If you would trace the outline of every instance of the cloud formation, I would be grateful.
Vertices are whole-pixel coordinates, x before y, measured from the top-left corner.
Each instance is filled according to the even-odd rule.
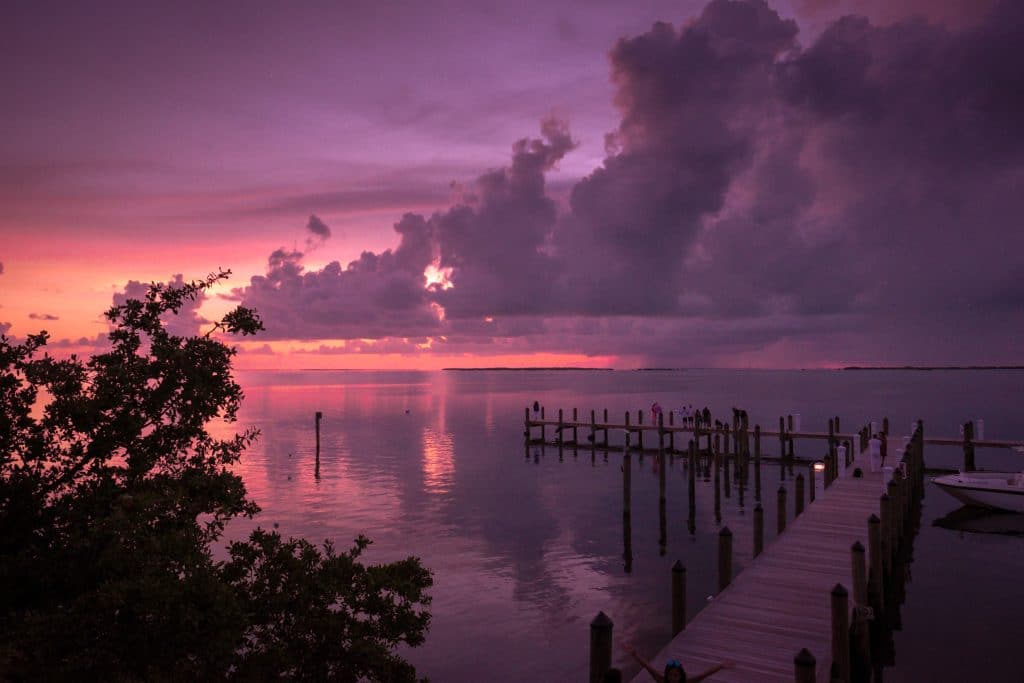
[[[395,226],[398,248],[305,272],[300,252],[279,250],[268,261],[268,272],[235,291],[235,297],[263,312],[272,335],[320,339],[435,338],[435,349],[508,339],[537,348],[632,353],[670,364],[684,344],[723,364],[761,349],[819,360],[854,358],[907,363],[914,359],[984,361],[1014,352],[990,331],[1024,333],[1022,276],[1024,148],[1024,4],[1006,0],[963,22],[890,17],[884,23],[849,15],[835,20],[804,48],[796,22],[782,18],[763,0],[712,0],[698,17],[681,27],[659,22],[644,34],[620,40],[609,53],[621,124],[608,136],[605,162],[575,185],[561,207],[546,189],[545,176],[575,145],[565,121],[545,119],[540,138],[516,141],[509,166],[482,174],[450,209],[428,216],[407,213]],[[423,273],[429,265],[445,276],[430,287]],[[976,330],[970,338],[947,333],[961,326]],[[824,11],[839,3],[813,2]]]
[[[199,314],[199,309],[207,298],[206,293],[201,291],[193,301],[185,300],[178,314],[165,314],[163,318],[166,330],[173,335],[185,337],[199,335],[202,327],[210,322]],[[122,305],[129,299],[144,300],[150,287],[149,283],[129,280],[120,292],[116,292],[113,296],[113,304],[117,306]],[[165,284],[179,287],[185,284],[182,274],[176,274]]]
[[[29,314],[29,319],[35,320],[54,321],[59,320],[59,317],[51,314],[39,314],[34,312]]]

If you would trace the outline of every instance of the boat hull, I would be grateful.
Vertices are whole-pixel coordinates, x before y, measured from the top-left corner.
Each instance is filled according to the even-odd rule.
[[[933,478],[934,483],[947,493],[967,505],[1024,513],[1024,475],[1019,473],[997,472],[971,472]]]

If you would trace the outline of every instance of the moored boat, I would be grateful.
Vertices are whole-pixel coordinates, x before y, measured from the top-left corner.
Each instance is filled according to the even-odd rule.
[[[947,493],[968,505],[1024,513],[1024,472],[963,472],[934,478],[933,482]]]

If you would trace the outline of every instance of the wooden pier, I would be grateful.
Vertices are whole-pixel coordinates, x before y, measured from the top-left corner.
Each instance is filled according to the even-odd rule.
[[[644,423],[644,411],[637,411],[635,422],[628,411],[621,422],[609,422],[607,409],[599,422],[594,410],[586,420],[559,410],[556,419],[548,419],[537,405],[532,416],[528,407],[524,419],[526,449],[535,444],[565,448],[624,452],[624,553],[629,567],[629,453],[654,453],[663,460],[660,472],[661,535],[664,540],[665,456],[686,455],[692,524],[695,470],[703,469],[706,481],[712,462],[715,469],[716,507],[720,466],[728,483],[730,459],[735,462],[737,475],[753,460],[757,502],[761,494],[760,460],[781,460],[780,475],[799,461],[808,466],[810,503],[804,504],[804,477],[798,474],[793,481],[793,518],[788,519],[786,487],[779,486],[777,538],[765,546],[763,511],[759,503],[753,513],[753,541],[746,569],[733,577],[733,534],[726,526],[719,531],[717,594],[690,622],[686,621],[685,568],[677,561],[671,575],[672,640],[650,660],[659,664],[672,659],[682,661],[692,675],[727,661],[734,663],[706,680],[728,683],[767,682],[823,683],[880,680],[882,666],[892,665],[892,630],[898,627],[910,547],[919,519],[924,486],[924,443],[963,447],[965,471],[975,469],[975,447],[1022,449],[1024,442],[974,439],[975,424],[964,423],[961,438],[925,438],[921,421],[912,423],[913,434],[905,440],[889,437],[889,419],[863,426],[855,433],[841,433],[839,417],[829,418],[827,433],[795,430],[793,417],[780,416],[778,430],[750,429],[746,411],[734,409],[731,424],[707,419],[675,425],[671,412]],[[611,667],[613,621],[601,611],[591,624],[590,683],[601,683]],[[815,447],[811,460],[797,460],[793,449],[796,440],[826,440],[825,448]],[[869,445],[877,434],[886,466],[872,473]],[[778,456],[770,457],[762,452],[764,438],[777,442]],[[814,471],[822,469],[825,489],[814,495]],[[645,683],[651,679],[645,671],[633,678],[634,683]],[[622,434],[622,443],[611,443],[609,432]]]
[[[827,432],[795,432],[792,419],[780,418],[778,431],[750,430],[745,411],[734,410],[732,423],[666,425],[663,414],[652,424],[644,424],[642,412],[633,423],[628,412],[621,423],[609,423],[606,410],[600,423],[592,410],[589,422],[559,411],[557,420],[546,420],[542,409],[532,419],[528,409],[525,418],[526,445],[541,443],[560,447],[624,450],[626,462],[632,450],[689,456],[690,482],[701,458],[714,463],[717,482],[719,465],[727,469],[731,457],[745,470],[751,456],[756,464],[762,459],[762,438],[778,439],[779,458],[793,466],[795,439],[827,439],[822,460],[825,488],[804,505],[804,476],[796,476],[792,507],[795,516],[787,521],[786,488],[779,487],[778,537],[769,545],[764,544],[761,505],[755,506],[753,547],[739,551],[751,558],[745,570],[733,577],[733,533],[724,527],[719,535],[717,595],[687,624],[684,568],[677,562],[671,576],[674,638],[652,658],[653,663],[679,659],[693,674],[729,660],[734,665],[717,672],[707,680],[737,683],[753,681],[802,683],[863,680],[867,670],[878,669],[889,654],[887,630],[902,601],[902,563],[896,556],[907,552],[924,486],[923,427],[919,421],[905,444],[891,446],[885,471],[871,472],[867,447],[873,426],[865,426],[852,435],[839,432],[839,417],[830,418]],[[590,683],[600,683],[611,666],[612,620],[602,612],[591,623]],[[624,464],[624,519],[629,516],[628,471]],[[609,444],[608,431],[623,430],[623,445]],[[656,448],[643,448],[643,433],[654,431]],[[686,437],[686,450],[675,450],[675,436]],[[973,449],[969,428],[964,435],[965,452]],[[589,437],[584,445],[577,442],[581,427]],[[645,683],[650,676],[643,671],[633,683]],[[545,431],[554,426],[554,441],[547,442]],[[811,490],[815,468],[808,467]],[[532,436],[535,427],[542,429],[539,439]],[[878,431],[887,435],[887,419]]]
[[[881,524],[889,523],[881,496],[886,492],[881,473],[871,473],[863,453],[800,515],[790,522],[783,533],[726,586],[679,634],[652,659],[657,663],[677,658],[692,672],[699,672],[728,659],[736,665],[715,674],[708,680],[740,683],[756,681],[787,683],[798,679],[795,658],[803,650],[814,658],[815,676],[804,680],[830,681],[833,662],[833,602],[839,597],[844,603],[840,614],[849,615],[850,606],[869,607],[866,586],[856,587],[854,573],[857,559],[854,544],[858,544],[861,558],[865,557],[865,548],[870,548],[869,521],[874,514]],[[838,663],[839,680],[849,681],[850,654],[848,648]],[[896,533],[891,527],[878,552],[889,552],[898,542]],[[884,575],[886,563],[875,557],[870,564],[879,565]],[[645,672],[633,679],[637,683],[650,680]],[[854,479],[851,470],[860,467],[864,476]],[[844,629],[848,639],[850,623]]]

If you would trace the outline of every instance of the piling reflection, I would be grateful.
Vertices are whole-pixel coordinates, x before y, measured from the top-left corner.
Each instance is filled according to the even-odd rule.
[[[628,450],[623,455],[622,469],[623,495],[623,553],[624,571],[628,573],[632,572],[632,562],[633,558],[632,547],[631,508],[631,485],[632,457]]]

